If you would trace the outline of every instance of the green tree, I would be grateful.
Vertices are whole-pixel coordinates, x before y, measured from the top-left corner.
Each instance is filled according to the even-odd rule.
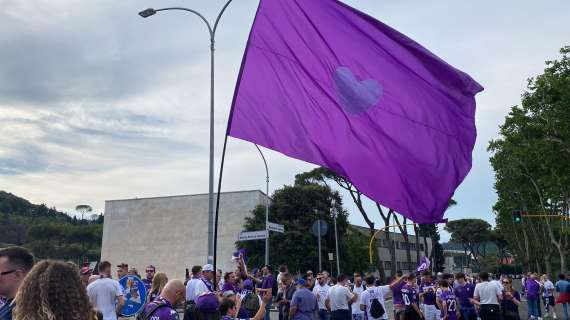
[[[295,180],[297,184],[301,185],[306,184],[320,184],[328,187],[331,182],[345,191],[350,195],[351,199],[368,226],[370,237],[374,235],[376,231],[375,225],[364,205],[365,196],[347,179],[326,168],[320,167],[307,172],[302,173],[297,175]],[[391,271],[392,275],[396,273],[396,250],[394,241],[391,239],[392,235],[388,232],[383,232],[390,253]],[[391,220],[397,215],[392,209],[385,210],[377,201],[375,205],[385,227],[387,227],[391,224]],[[379,271],[380,279],[384,282],[385,276],[384,261],[376,259],[376,267]],[[407,249],[409,254],[409,240],[406,233]],[[404,223],[408,222],[404,219]]]
[[[348,231],[347,213],[342,207],[342,199],[338,193],[325,186],[313,184],[298,185],[286,186],[275,191],[273,195],[269,213],[269,219],[285,225],[285,234],[271,232],[270,243],[270,262],[274,265],[287,264],[290,270],[300,272],[310,269],[315,270],[318,266],[317,238],[311,233],[311,226],[318,218],[323,220],[329,225],[329,232],[322,238],[322,249],[323,269],[327,266],[327,252],[335,252],[333,220],[331,209],[335,209],[339,213],[337,220],[341,270],[365,270],[366,266],[366,250],[364,242],[353,239],[347,240],[346,235]],[[237,248],[246,248],[248,255],[248,265],[261,265],[264,260],[264,241],[246,241],[236,243]],[[246,218],[244,229],[250,231],[264,229],[265,217],[265,209],[262,205],[254,210],[252,217]]]
[[[445,227],[445,230],[451,234],[451,241],[462,245],[465,253],[465,255],[472,257],[477,268],[481,268],[481,260],[486,258],[487,254],[487,245],[491,238],[491,225],[485,221],[480,219],[461,219],[448,222]],[[468,268],[470,263],[468,258]]]
[[[570,113],[568,109],[570,102],[570,47],[565,47],[560,50],[562,56],[559,60],[547,61],[544,73],[529,80],[527,90],[523,93],[521,106],[513,106],[500,128],[500,139],[491,141],[488,150],[492,153],[491,164],[495,171],[496,182],[495,187],[498,197],[494,209],[497,216],[497,224],[512,249],[523,257],[528,268],[539,269],[544,265],[548,270],[553,249],[558,253],[561,272],[567,271],[566,259],[570,249],[567,229],[568,224],[570,193],[570,150]],[[523,218],[522,225],[509,227],[508,216],[515,209],[523,209],[527,214],[543,215],[543,218]],[[546,256],[539,261],[534,252],[540,252]]]

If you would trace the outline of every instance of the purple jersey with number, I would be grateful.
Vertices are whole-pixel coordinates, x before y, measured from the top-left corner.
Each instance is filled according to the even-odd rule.
[[[455,295],[453,291],[451,290],[442,290],[442,291],[439,296],[440,300],[445,303],[445,307],[446,313],[448,317],[447,319],[450,320],[457,320],[457,300]],[[442,317],[444,313],[442,311]]]
[[[156,298],[156,300],[151,303],[147,304],[144,310],[148,317],[148,319],[157,320],[179,320],[179,316],[175,309],[171,305],[169,301],[160,296]],[[156,304],[166,305],[156,309],[150,315],[149,313],[150,311],[155,308]]]
[[[404,302],[402,298],[402,291],[401,293],[402,288],[406,285],[406,281],[402,281],[396,285],[392,290],[393,296],[393,304],[396,305],[404,305]]]
[[[457,286],[454,290],[455,295],[459,301],[460,306],[464,309],[467,308],[472,308],[473,306],[469,300],[471,298],[473,298],[475,286],[473,284],[469,283],[465,283],[465,285],[461,286],[462,285]]]
[[[431,281],[429,282],[422,282],[419,287],[419,293],[424,295],[423,296],[423,304],[428,305],[435,305],[436,297],[436,292],[435,283]]]
[[[418,296],[416,288],[408,284],[407,284],[403,286],[401,290],[402,298],[403,301],[406,306],[411,306],[412,302],[417,304],[418,300]]]

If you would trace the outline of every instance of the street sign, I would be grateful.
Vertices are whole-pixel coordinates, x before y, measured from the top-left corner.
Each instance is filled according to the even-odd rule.
[[[121,310],[120,309],[120,314],[126,317],[132,316],[136,314],[141,311],[144,306],[145,302],[146,293],[146,289],[143,282],[139,277],[131,275],[127,275],[119,280],[125,302]]]
[[[314,222],[311,228],[312,233],[316,236],[318,237],[319,235],[319,224],[320,226],[320,235],[321,237],[325,235],[326,235],[328,229],[325,221],[319,219]]]
[[[266,239],[268,234],[268,230],[262,230],[258,231],[254,231],[246,232],[244,231],[240,232],[239,236],[238,241],[246,241],[253,240]]]
[[[268,222],[268,230],[277,232],[282,233],[284,233],[284,226],[285,225],[276,223]]]

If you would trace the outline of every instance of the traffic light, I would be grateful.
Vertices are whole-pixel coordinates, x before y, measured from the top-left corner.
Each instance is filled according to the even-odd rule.
[[[515,224],[519,224],[522,223],[522,215],[523,211],[521,210],[513,210],[512,214],[513,216],[513,220]]]

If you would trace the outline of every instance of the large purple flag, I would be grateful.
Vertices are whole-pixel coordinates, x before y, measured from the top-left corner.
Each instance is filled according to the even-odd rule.
[[[475,94],[484,89],[466,74],[448,64],[409,38],[369,16],[335,0],[261,0],[249,38],[234,97],[228,132],[231,136],[253,142],[293,157],[329,168],[352,182],[363,194],[419,223],[433,223],[442,221],[448,201],[471,167],[472,153],[476,137],[474,118],[475,110]]]

